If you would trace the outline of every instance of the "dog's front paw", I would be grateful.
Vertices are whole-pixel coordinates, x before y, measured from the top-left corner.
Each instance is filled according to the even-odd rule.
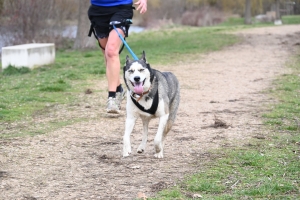
[[[154,156],[157,158],[163,158],[163,146],[161,142],[159,142],[155,141],[155,150],[156,154]]]
[[[144,144],[140,144],[137,150],[137,153],[143,153],[145,150],[145,145]]]
[[[137,150],[137,154],[138,153],[140,154],[144,152],[144,149],[142,149],[138,148]]]
[[[131,153],[131,147],[126,145],[123,147],[123,157],[128,157]]]
[[[155,154],[154,157],[159,158],[163,158],[163,152],[161,150],[160,152]]]
[[[128,157],[131,153],[132,152],[123,152],[123,157]]]
[[[131,150],[129,151],[123,151],[123,157],[127,157],[131,154]]]

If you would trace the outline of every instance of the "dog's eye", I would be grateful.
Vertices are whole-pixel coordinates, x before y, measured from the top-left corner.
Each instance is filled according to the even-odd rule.
[[[131,69],[127,71],[130,73],[133,73],[135,71]]]
[[[144,71],[144,69],[140,69],[137,71],[142,72]]]

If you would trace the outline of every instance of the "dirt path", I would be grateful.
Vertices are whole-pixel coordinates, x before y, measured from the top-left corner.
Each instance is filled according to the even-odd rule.
[[[157,120],[151,123],[149,143],[144,154],[139,155],[135,152],[141,139],[141,121],[139,121],[132,135],[133,155],[126,159],[121,158],[122,138],[124,127],[125,116],[118,118],[107,118],[98,111],[105,105],[105,99],[101,98],[99,106],[99,94],[84,95],[82,104],[65,107],[56,107],[43,119],[35,119],[37,123],[54,118],[66,118],[82,116],[90,116],[91,120],[62,128],[54,132],[29,138],[16,139],[12,141],[0,140],[0,199],[134,199],[140,191],[152,197],[156,191],[175,184],[177,180],[197,170],[201,170],[201,165],[210,157],[209,150],[217,148],[224,148],[247,144],[248,139],[263,134],[260,116],[260,112],[264,109],[262,105],[273,100],[262,92],[269,87],[272,80],[281,73],[288,73],[284,66],[296,45],[300,43],[300,26],[279,26],[281,27],[260,28],[242,31],[238,33],[245,38],[243,42],[218,52],[208,53],[189,63],[180,62],[176,65],[168,66],[151,66],[162,71],[173,71],[178,77],[181,84],[181,104],[175,125],[167,137],[164,158],[160,160],[154,158],[153,140],[156,129]],[[226,123],[229,127],[213,127],[216,121],[215,117]],[[104,79],[94,86],[105,89],[106,83]]]

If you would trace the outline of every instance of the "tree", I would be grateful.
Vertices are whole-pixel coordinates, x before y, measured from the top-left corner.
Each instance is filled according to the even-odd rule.
[[[0,14],[1,24],[0,33],[3,39],[2,43],[5,45],[15,45],[35,42],[39,43],[40,42],[55,43],[56,47],[63,46],[69,48],[69,38],[66,38],[63,33],[67,26],[69,21],[74,20],[74,10],[78,11],[77,5],[71,0],[18,0],[0,0],[0,11],[2,7],[2,11]]]
[[[0,15],[1,15],[3,10],[4,4],[4,0],[0,0]]]
[[[280,0],[276,0],[275,5],[276,19],[276,20],[280,20],[281,19],[280,12]]]
[[[82,49],[91,47],[95,47],[96,42],[94,37],[93,36],[90,38],[87,36],[90,28],[90,22],[88,18],[87,12],[90,4],[90,1],[88,0],[78,0],[79,5],[78,20],[78,25],[76,37],[75,42],[73,48],[76,49]]]
[[[251,16],[251,0],[245,0],[245,19],[244,23],[246,24],[250,24],[252,23]]]

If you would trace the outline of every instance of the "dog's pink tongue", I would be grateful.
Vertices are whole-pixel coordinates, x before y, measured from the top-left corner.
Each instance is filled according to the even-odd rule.
[[[135,83],[134,88],[134,92],[137,94],[142,94],[143,92],[143,88],[142,83]]]

